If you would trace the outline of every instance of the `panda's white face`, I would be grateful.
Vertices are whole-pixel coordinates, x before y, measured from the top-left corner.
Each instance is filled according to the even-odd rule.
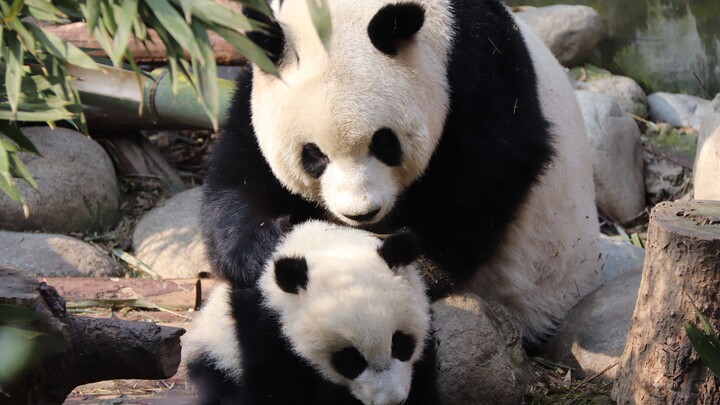
[[[392,209],[399,194],[423,173],[439,140],[448,108],[449,100],[446,66],[452,39],[452,16],[448,0],[409,0],[399,3],[382,0],[328,0],[333,29],[328,50],[323,47],[312,23],[305,0],[286,0],[272,4],[284,36],[283,50],[278,63],[280,79],[255,68],[251,104],[253,123],[261,149],[277,178],[292,192],[322,204],[333,214],[350,225],[380,221]]]
[[[289,340],[295,352],[306,360],[328,380],[347,387],[364,404],[399,404],[407,398],[410,389],[413,364],[420,358],[429,327],[429,305],[422,282],[414,266],[408,263],[417,256],[417,249],[408,248],[407,234],[397,234],[382,242],[370,233],[313,220],[296,226],[281,243],[259,282],[267,306],[278,314],[283,333]]]

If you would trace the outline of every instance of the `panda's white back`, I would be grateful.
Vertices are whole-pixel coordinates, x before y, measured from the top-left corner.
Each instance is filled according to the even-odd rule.
[[[556,157],[540,179],[540,184],[533,188],[526,203],[521,207],[515,222],[511,224],[500,254],[493,262],[483,265],[473,281],[473,288],[482,296],[501,303],[514,312],[524,336],[540,336],[553,330],[553,321],[562,318],[567,309],[595,287],[594,281],[601,268],[598,218],[595,203],[590,150],[581,114],[567,75],[550,51],[522,20],[514,18],[528,46],[538,78],[538,91],[544,114],[554,128]]]

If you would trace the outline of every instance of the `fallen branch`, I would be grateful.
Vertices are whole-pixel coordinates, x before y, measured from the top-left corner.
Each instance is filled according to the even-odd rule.
[[[81,384],[113,379],[162,379],[172,377],[176,372],[180,362],[180,336],[184,334],[184,329],[162,326],[144,322],[132,322],[115,319],[101,319],[72,316],[67,313],[64,300],[54,288],[43,282],[39,282],[18,270],[0,266],[0,304],[7,304],[30,309],[35,315],[35,319],[20,324],[16,323],[10,324],[12,328],[35,331],[41,334],[33,339],[33,356],[27,360],[19,373],[11,376],[8,382],[3,382],[2,389],[6,395],[0,395],[0,404],[33,403],[62,403],[73,388]]]

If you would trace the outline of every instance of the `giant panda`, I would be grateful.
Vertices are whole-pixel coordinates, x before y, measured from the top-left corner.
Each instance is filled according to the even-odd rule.
[[[264,269],[256,287],[235,288],[227,284],[217,285],[183,341],[183,354],[191,379],[196,385],[201,403],[214,404],[220,403],[298,405],[347,404],[385,405],[390,404],[438,404],[435,382],[435,349],[429,329],[430,311],[424,285],[413,262],[419,253],[418,242],[411,232],[401,231],[381,240],[372,233],[319,221],[309,221],[295,227],[282,241]]]
[[[544,44],[498,0],[328,0],[332,32],[327,48],[320,42],[304,0],[272,1],[276,20],[265,32],[248,35],[273,55],[278,77],[251,66],[241,73],[227,120],[211,153],[202,206],[201,223],[214,273],[239,285],[254,286],[264,263],[289,227],[315,217],[385,234],[407,226],[417,234],[423,249],[423,276],[433,300],[460,291],[470,291],[508,308],[527,343],[536,343],[547,335],[572,304],[593,287],[593,280],[600,267],[597,219],[590,157],[582,119],[566,74]]]

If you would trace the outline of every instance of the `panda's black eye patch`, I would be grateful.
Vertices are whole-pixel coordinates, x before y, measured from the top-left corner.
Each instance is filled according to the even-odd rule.
[[[402,158],[402,151],[400,143],[394,132],[388,128],[382,128],[374,134],[369,148],[372,155],[385,164],[392,167],[400,165]]]
[[[329,163],[329,159],[320,149],[315,143],[308,143],[303,146],[301,158],[303,169],[311,176],[315,178],[320,178],[324,172]]]
[[[308,269],[306,260],[302,258],[286,257],[284,258],[280,258],[275,261],[275,279],[277,284],[280,288],[283,291],[290,294],[298,294],[301,289],[306,289],[308,282]]]
[[[331,363],[337,372],[348,379],[352,380],[359,376],[367,366],[367,362],[359,351],[353,347],[347,347],[331,355]]]
[[[424,23],[425,13],[423,7],[415,3],[400,3],[386,5],[377,12],[368,25],[368,34],[373,46],[386,55],[393,56],[397,55],[399,48],[407,41],[411,39],[414,34],[418,32]]]
[[[408,361],[411,358],[415,348],[415,339],[411,336],[405,333],[400,331],[396,331],[392,337],[392,357],[404,362]]]
[[[247,18],[263,23],[267,25],[264,32],[258,31],[252,31],[245,33],[248,39],[267,52],[274,65],[278,66],[285,47],[285,37],[284,32],[276,20],[268,18],[267,16],[249,7],[243,7],[242,12]]]

